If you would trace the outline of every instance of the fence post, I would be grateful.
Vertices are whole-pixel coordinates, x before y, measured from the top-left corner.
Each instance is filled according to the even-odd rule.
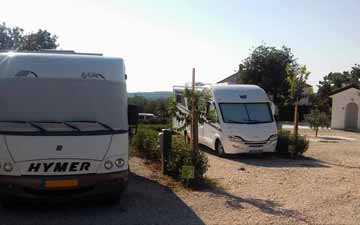
[[[161,160],[161,166],[162,174],[166,175],[168,171],[167,170],[168,165],[170,157],[171,151],[171,134],[172,134],[171,130],[167,129],[163,129],[161,133],[159,133],[160,141]]]

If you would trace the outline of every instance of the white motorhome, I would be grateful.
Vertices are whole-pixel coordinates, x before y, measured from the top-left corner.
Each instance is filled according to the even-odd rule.
[[[139,116],[139,120],[142,121],[149,121],[157,119],[157,118],[154,114],[150,113],[139,113],[138,116]]]
[[[121,58],[104,57],[98,54],[83,54],[72,52],[41,51],[37,52],[6,52],[0,53],[0,193],[3,201],[11,197],[42,198],[64,198],[92,196],[109,197],[118,197],[126,186],[128,179],[128,121],[126,79],[124,63]]]
[[[196,91],[201,92],[208,93],[211,101],[207,102],[205,123],[199,125],[199,143],[205,145],[214,150],[220,155],[243,153],[251,153],[274,152],[276,148],[277,138],[277,129],[273,113],[273,104],[263,89],[255,85],[219,84],[212,85],[202,85],[196,86]],[[173,88],[178,109],[185,113],[189,113],[188,101],[184,95],[185,88],[191,89],[191,86],[175,86]],[[175,128],[185,127],[183,123],[174,118],[173,121]],[[188,126],[183,133],[186,135],[191,135]]]

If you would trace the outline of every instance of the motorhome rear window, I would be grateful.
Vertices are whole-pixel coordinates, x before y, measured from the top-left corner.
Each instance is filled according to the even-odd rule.
[[[273,122],[273,119],[269,103],[220,103],[220,108],[223,120],[226,123],[242,123],[247,124],[262,123],[266,123]]]

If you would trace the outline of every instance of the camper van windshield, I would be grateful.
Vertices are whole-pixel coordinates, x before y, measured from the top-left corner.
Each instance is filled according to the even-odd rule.
[[[266,123],[273,122],[273,120],[270,107],[268,103],[220,103],[220,107],[222,116],[225,123],[242,123],[246,124],[261,123]]]
[[[122,82],[111,82],[100,80],[70,79],[50,79],[42,78],[40,79],[2,79],[0,83],[0,101],[2,105],[2,110],[0,110],[0,132],[4,133],[8,132],[17,133],[35,133],[47,135],[52,135],[56,133],[80,135],[97,132],[109,133],[127,130],[126,88]]]

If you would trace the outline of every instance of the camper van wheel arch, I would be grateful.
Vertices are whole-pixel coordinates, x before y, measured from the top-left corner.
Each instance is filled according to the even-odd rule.
[[[217,153],[220,157],[225,157],[226,155],[224,148],[220,140],[218,139],[216,139],[215,144],[215,149]]]

